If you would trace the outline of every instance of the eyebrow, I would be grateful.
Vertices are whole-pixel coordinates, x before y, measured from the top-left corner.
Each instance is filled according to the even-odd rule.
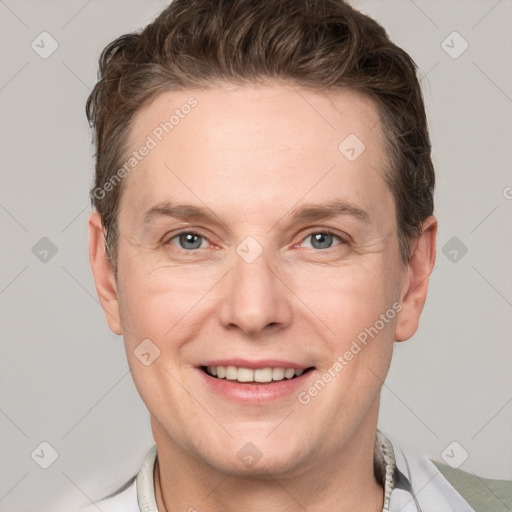
[[[343,216],[351,216],[364,223],[370,223],[370,218],[368,212],[356,205],[341,199],[337,199],[321,205],[317,204],[305,204],[287,213],[278,223],[290,214],[293,222],[318,221],[331,219]],[[152,207],[143,214],[143,222],[146,224],[160,217],[171,217],[185,221],[206,222],[226,228],[231,232],[229,228],[210,208],[200,207],[192,205],[179,205],[168,202],[163,202]]]
[[[192,220],[198,222],[207,222],[226,227],[225,223],[218,218],[211,209],[204,207],[199,207],[192,205],[176,205],[169,202],[164,202],[154,206],[145,212],[143,216],[143,221],[145,224],[149,223],[155,219],[161,217],[171,217],[185,221]]]
[[[356,205],[341,199],[335,199],[323,205],[311,204],[304,205],[290,212],[293,221],[317,221],[335,218],[342,216],[351,216],[364,223],[370,223],[370,217],[367,211]]]

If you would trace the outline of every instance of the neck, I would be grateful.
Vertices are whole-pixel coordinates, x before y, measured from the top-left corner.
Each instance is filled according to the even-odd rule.
[[[279,475],[265,470],[253,477],[221,472],[188,453],[169,439],[156,421],[152,418],[153,432],[158,450],[158,456],[155,468],[155,496],[159,512],[170,512],[176,510],[185,510],[191,512],[219,512],[227,510],[297,512],[307,510],[311,512],[346,512],[356,510],[382,512],[385,491],[374,475],[373,459],[376,430],[376,419],[367,426],[361,424],[350,438],[338,450],[331,453],[328,461],[324,458],[303,465],[308,469],[289,475]]]

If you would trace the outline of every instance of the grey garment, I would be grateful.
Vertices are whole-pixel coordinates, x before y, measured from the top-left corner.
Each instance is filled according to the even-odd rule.
[[[487,479],[479,476],[473,473],[469,473],[464,471],[436,461],[432,461],[436,467],[450,483],[476,511],[487,512],[510,512],[512,509],[512,480]]]
[[[410,447],[402,446],[397,443],[387,440],[394,448],[395,472],[395,482],[390,501],[390,512],[476,512],[455,489],[429,459]]]

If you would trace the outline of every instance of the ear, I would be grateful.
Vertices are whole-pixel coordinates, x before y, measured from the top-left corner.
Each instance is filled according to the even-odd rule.
[[[110,329],[116,334],[122,334],[117,293],[117,286],[112,266],[106,253],[104,234],[105,232],[99,212],[93,212],[89,219],[89,259],[95,283],[96,291],[105,314]]]
[[[401,300],[402,308],[398,314],[395,326],[395,341],[405,341],[412,337],[417,330],[420,318],[425,302],[427,294],[429,279],[435,263],[436,251],[437,221],[435,217],[431,216],[422,224],[422,234],[414,243],[404,276],[401,294]]]

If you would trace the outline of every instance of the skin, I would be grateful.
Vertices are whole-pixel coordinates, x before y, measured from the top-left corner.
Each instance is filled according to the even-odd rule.
[[[149,411],[159,458],[154,479],[159,510],[236,511],[315,511],[382,510],[383,490],[373,474],[373,452],[381,388],[390,364],[394,342],[407,340],[415,333],[426,296],[429,277],[435,261],[436,218],[428,218],[406,264],[399,257],[394,199],[384,180],[386,151],[378,113],[371,99],[353,92],[326,94],[275,83],[237,87],[227,84],[198,91],[174,91],[162,93],[138,113],[130,129],[130,150],[140,147],[155,128],[193,95],[199,104],[125,178],[118,219],[120,236],[117,281],[105,253],[102,224],[98,212],[90,217],[90,258],[97,290],[111,331],[124,336],[129,365],[138,390]],[[402,310],[306,405],[299,403],[296,392],[272,402],[261,403],[230,400],[208,389],[197,366],[208,360],[227,358],[288,360],[312,368],[297,391],[307,390],[350,346],[357,336],[397,302]],[[324,205],[337,199],[367,212],[366,221],[348,213],[333,218],[295,221],[292,214],[305,205]],[[165,202],[206,207],[215,221],[154,216],[144,223],[146,211]],[[337,148],[350,133],[365,143],[364,153],[351,162]],[[147,367],[134,356],[134,349],[147,338],[160,349],[160,355]],[[256,239],[264,252],[249,264],[235,250],[248,235]],[[186,229],[204,236],[199,250],[184,249],[176,235]],[[263,456],[249,468],[236,455],[250,441]],[[326,246],[317,247],[311,234],[333,232]]]

